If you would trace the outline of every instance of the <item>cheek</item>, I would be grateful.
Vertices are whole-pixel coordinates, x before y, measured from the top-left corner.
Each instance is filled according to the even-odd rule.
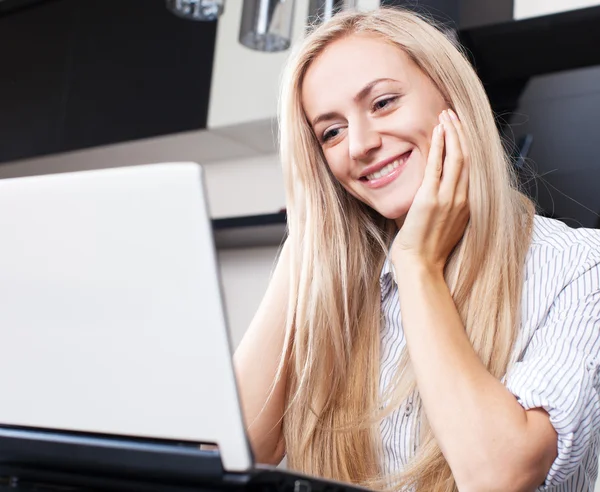
[[[434,129],[439,123],[437,108],[427,107],[420,104],[409,107],[406,111],[399,112],[402,117],[396,124],[397,128],[402,128],[402,132],[406,135],[410,135],[412,140],[419,148],[423,149],[424,147],[429,148],[429,143]]]
[[[428,142],[425,142],[419,149],[419,154],[418,159],[415,159],[414,165],[409,169],[411,181],[416,182],[420,185],[423,180],[427,164],[427,160],[429,148]]]
[[[337,180],[341,183],[344,184],[350,180],[350,164],[347,159],[344,159],[343,156],[336,152],[330,152],[325,154],[325,158],[329,169],[335,178]]]
[[[411,178],[415,188],[418,189],[421,185],[423,181],[425,172],[426,162],[426,156],[421,160],[420,159],[419,164],[413,167],[412,172]]]
[[[413,199],[423,182],[426,164],[426,158],[421,155],[419,150],[419,153],[414,160],[411,166],[408,166],[402,176],[400,177],[398,186],[400,187],[398,190],[403,202],[412,203]]]
[[[361,199],[354,187],[356,184],[351,176],[349,166],[343,164],[339,162],[332,162],[328,161],[328,167],[335,180],[350,194],[356,198],[360,200]]]
[[[329,165],[329,169],[334,178],[334,179],[343,184],[344,184],[345,178],[344,180],[344,175],[341,169],[338,167],[334,165]]]

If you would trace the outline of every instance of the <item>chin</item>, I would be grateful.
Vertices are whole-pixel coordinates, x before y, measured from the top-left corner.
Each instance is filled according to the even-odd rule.
[[[400,186],[378,203],[376,210],[383,216],[388,219],[396,221],[396,223],[403,222],[411,207],[418,188],[404,186]]]
[[[396,221],[404,218],[407,214],[411,204],[403,204],[393,207],[380,207],[376,209],[381,215],[388,219]]]

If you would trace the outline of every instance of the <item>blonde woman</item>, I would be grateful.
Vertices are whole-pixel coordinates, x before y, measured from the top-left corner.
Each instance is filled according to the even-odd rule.
[[[302,472],[381,489],[432,491],[592,491],[596,477],[600,415],[600,232],[569,229],[560,222],[536,216],[531,202],[515,189],[510,170],[484,89],[465,57],[442,32],[412,13],[381,9],[371,13],[342,13],[310,34],[290,61],[281,87],[280,140],[287,192],[289,234],[263,302],[234,358],[252,447],[259,462],[278,463],[286,454],[288,466]]]

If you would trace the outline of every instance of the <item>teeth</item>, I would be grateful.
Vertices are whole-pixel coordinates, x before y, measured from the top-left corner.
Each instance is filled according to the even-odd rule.
[[[374,173],[370,174],[366,176],[368,180],[372,180],[375,179],[380,178],[389,174],[400,165],[400,161],[401,160],[397,159],[380,170]]]

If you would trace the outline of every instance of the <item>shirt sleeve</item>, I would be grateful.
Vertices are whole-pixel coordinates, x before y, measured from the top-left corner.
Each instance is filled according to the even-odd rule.
[[[542,408],[548,412],[550,420],[558,435],[558,455],[551,467],[541,490],[563,483],[580,467],[583,459],[590,450],[600,426],[600,266],[597,261],[589,262],[560,293],[553,303],[544,320],[535,331],[521,359],[513,365],[505,379],[505,385],[517,398],[519,402],[525,409]]]

